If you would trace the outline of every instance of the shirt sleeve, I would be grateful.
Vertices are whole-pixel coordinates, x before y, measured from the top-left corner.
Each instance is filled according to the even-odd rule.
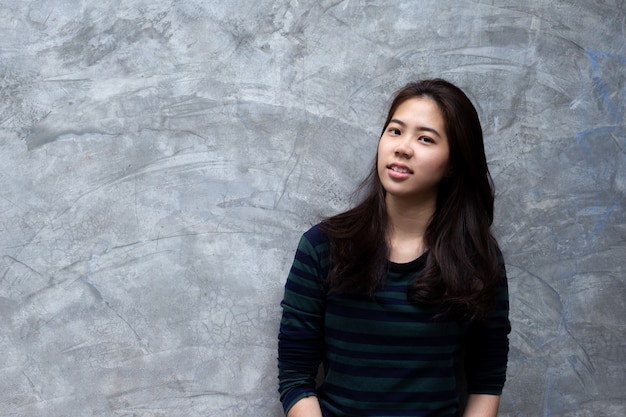
[[[466,366],[467,386],[469,394],[484,394],[501,395],[506,378],[506,371],[508,358],[509,344],[508,336],[511,330],[509,318],[509,304],[508,287],[505,266],[501,253],[499,253],[501,276],[497,289],[494,306],[484,319],[471,325],[466,347],[466,356],[465,360]]]
[[[314,227],[304,234],[300,240],[284,289],[284,295],[281,305],[283,309],[278,340],[279,392],[285,415],[293,405],[302,398],[315,395],[316,377],[323,354],[325,299],[324,283],[327,273],[327,243],[318,228]]]

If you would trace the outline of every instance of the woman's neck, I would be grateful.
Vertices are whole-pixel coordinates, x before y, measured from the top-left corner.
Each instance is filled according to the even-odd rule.
[[[436,200],[429,201],[419,204],[387,196],[385,201],[388,221],[387,236],[387,242],[389,249],[389,260],[398,263],[407,263],[417,258],[421,255],[428,249],[425,244],[424,237],[426,230],[435,212],[436,204]]]

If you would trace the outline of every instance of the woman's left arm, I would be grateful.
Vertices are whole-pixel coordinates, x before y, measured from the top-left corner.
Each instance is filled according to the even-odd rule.
[[[496,395],[480,394],[470,394],[468,398],[467,404],[464,412],[463,417],[496,417],[499,405],[500,396]]]
[[[465,364],[469,397],[463,417],[477,416],[484,417],[496,416],[500,397],[506,377],[507,360],[509,347],[508,336],[511,330],[511,325],[509,319],[509,306],[508,287],[504,262],[500,254],[501,279],[498,285],[493,309],[483,319],[471,324],[466,347]]]

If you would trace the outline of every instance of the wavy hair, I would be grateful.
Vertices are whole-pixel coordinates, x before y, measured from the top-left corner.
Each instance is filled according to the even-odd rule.
[[[482,316],[491,306],[495,287],[500,279],[499,250],[490,229],[493,222],[494,190],[485,155],[482,130],[476,109],[463,91],[449,82],[441,79],[431,79],[407,84],[394,95],[382,132],[384,132],[398,107],[408,99],[428,97],[436,103],[443,116],[449,147],[451,174],[443,179],[439,185],[435,212],[425,232],[424,242],[428,250],[426,265],[419,277],[410,284],[406,295],[411,302],[443,308],[444,314],[473,318]],[[321,224],[322,230],[329,236],[331,264],[328,281],[329,291],[370,296],[384,283],[387,268],[388,248],[386,240],[387,216],[385,205],[385,191],[378,175],[375,157],[371,171],[358,188],[362,196],[360,203],[347,211],[325,219]]]

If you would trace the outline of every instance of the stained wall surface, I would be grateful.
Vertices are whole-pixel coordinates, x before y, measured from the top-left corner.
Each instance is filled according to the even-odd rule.
[[[276,389],[276,337],[282,288],[300,234],[321,217],[347,208],[350,193],[370,168],[390,93],[411,79],[445,77],[465,89],[477,105],[484,128],[488,157],[497,190],[495,231],[507,259],[513,328],[507,386],[503,395],[500,416],[626,416],[626,225],[625,202],[626,174],[626,4],[620,0],[426,0],[422,1],[308,0],[98,0],[0,0],[0,414],[4,416],[176,416],[265,417],[281,415]]]

